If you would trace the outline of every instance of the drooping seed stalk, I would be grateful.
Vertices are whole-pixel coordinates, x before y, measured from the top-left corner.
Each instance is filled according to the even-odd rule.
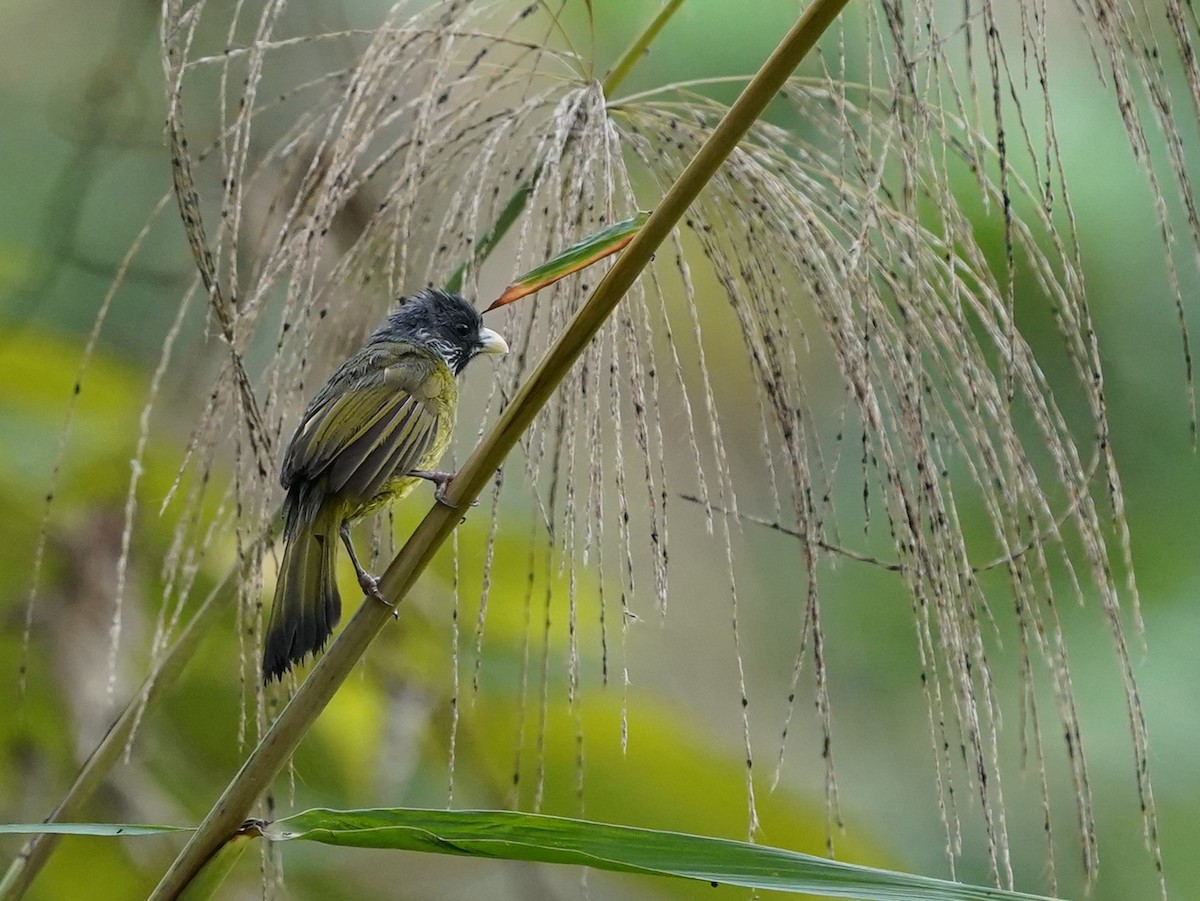
[[[814,0],[749,83],[639,232],[601,282],[460,470],[448,493],[452,506],[435,504],[391,563],[381,580],[381,592],[395,605],[403,599],[460,520],[459,508],[476,498],[618,304],[687,209],[845,5],[848,0]],[[373,640],[391,618],[392,608],[367,598],[260,741],[151,895],[154,901],[176,898],[248,815],[256,798],[266,789]]]

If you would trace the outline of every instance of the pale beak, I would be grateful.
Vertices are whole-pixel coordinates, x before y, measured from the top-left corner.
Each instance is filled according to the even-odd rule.
[[[504,337],[497,332],[487,327],[482,327],[479,332],[478,339],[479,353],[488,354],[506,354],[509,350],[509,346]]]

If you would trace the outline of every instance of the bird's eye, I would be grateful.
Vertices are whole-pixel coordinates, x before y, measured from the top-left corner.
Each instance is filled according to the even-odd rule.
[[[457,334],[462,338],[466,338],[469,337],[472,331],[471,325],[465,322],[461,322],[456,325]]]

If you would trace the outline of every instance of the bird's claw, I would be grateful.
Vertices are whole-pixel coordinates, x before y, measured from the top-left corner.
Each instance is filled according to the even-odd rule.
[[[439,471],[413,470],[408,475],[434,482],[435,486],[435,499],[440,503],[453,509],[459,506],[446,495],[449,487],[457,474]],[[469,504],[473,507],[478,505],[478,501],[474,500]]]
[[[393,610],[394,615],[398,617],[398,611],[395,605],[384,596],[380,588],[380,582],[379,578],[366,571],[359,561],[351,539],[348,522],[343,521],[339,528],[339,532],[354,567],[359,585],[364,594],[381,602]]]
[[[365,595],[372,597],[390,607],[396,606],[386,598],[380,589],[380,580],[371,574],[364,571],[358,572],[358,579],[360,587]]]
[[[446,493],[450,483],[450,480],[442,482],[437,482],[435,490],[435,498],[439,503],[452,508],[456,505],[451,502]]]

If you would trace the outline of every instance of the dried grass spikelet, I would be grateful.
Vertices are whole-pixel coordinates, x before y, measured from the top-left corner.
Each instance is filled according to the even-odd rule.
[[[1101,380],[1082,377],[1080,385],[1099,443],[1082,451],[1037,361],[1012,320],[1012,310],[951,190],[952,167],[983,173],[996,163],[982,138],[952,120],[918,147],[903,144],[873,122],[872,93],[796,81],[788,94],[813,138],[807,140],[764,124],[718,176],[690,223],[733,306],[769,425],[765,469],[782,485],[789,530],[800,539],[808,588],[805,643],[815,656],[817,699],[830,742],[831,728],[821,639],[819,577],[823,561],[843,555],[830,496],[820,492],[835,476],[824,466],[804,383],[803,349],[808,341],[828,341],[847,389],[851,420],[862,428],[862,470],[874,502],[885,514],[899,570],[912,597],[949,848],[958,847],[960,828],[949,775],[961,765],[949,749],[960,748],[984,809],[995,878],[1011,882],[997,735],[1000,717],[987,646],[992,612],[976,576],[986,560],[1002,558],[1021,641],[1022,675],[1032,680],[1037,659],[1053,685],[1076,785],[1085,860],[1096,862],[1093,815],[1066,652],[1050,583],[1061,565],[1082,597],[1087,591],[1073,573],[1080,567],[1104,603],[1120,648],[1124,642],[1103,517],[1091,495],[1096,470],[1119,492],[1104,438],[1107,433]],[[1015,254],[1058,308],[1068,350],[1081,374],[1100,372],[1094,350],[1076,337],[1090,319],[1071,257],[1044,252],[1037,239],[1054,230],[1029,190],[1009,175],[1031,215],[1014,221]],[[679,98],[651,98],[619,107],[633,153],[665,180],[689,157],[721,110],[695,94]],[[985,509],[995,537],[982,551],[969,547],[958,514],[964,504]],[[795,299],[798,287],[816,311],[822,335],[806,336]],[[899,206],[909,177],[923,218]],[[1127,657],[1123,659],[1135,723],[1141,720]],[[1001,188],[980,176],[993,201],[1001,201]],[[730,219],[747,224],[744,232],[722,227]],[[857,141],[851,165],[840,150]],[[950,160],[937,169],[920,160]]]

